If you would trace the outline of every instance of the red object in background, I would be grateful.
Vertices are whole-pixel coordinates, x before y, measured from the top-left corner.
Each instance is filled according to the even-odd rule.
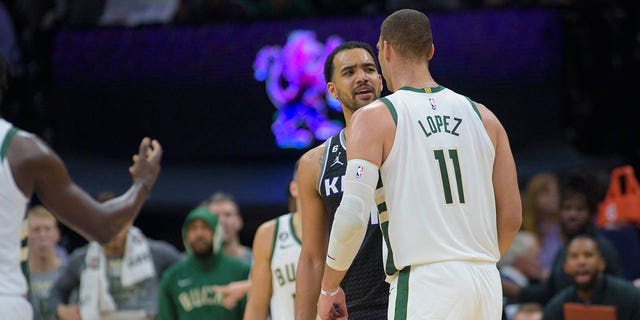
[[[596,224],[601,228],[608,228],[622,224],[640,224],[640,185],[637,180],[632,166],[627,165],[616,168],[612,170],[610,184],[605,198],[598,206],[598,213],[596,219]]]

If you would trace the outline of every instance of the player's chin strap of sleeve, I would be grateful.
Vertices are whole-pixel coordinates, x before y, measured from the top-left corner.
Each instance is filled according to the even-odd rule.
[[[362,243],[367,227],[374,196],[374,192],[378,181],[378,167],[374,164],[365,160],[357,159],[353,159],[348,161],[345,175],[342,182],[343,192],[342,200],[335,214],[329,242],[326,262],[329,267],[339,271],[344,271],[349,268]]]

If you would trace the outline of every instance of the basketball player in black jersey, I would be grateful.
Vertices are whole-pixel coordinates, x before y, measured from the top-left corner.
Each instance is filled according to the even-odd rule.
[[[336,311],[336,316],[346,316],[348,311],[349,319],[365,319],[370,320],[387,319],[388,285],[385,281],[382,256],[382,238],[378,223],[377,212],[373,209],[365,239],[351,268],[342,282],[341,287],[336,293],[321,292],[321,283],[326,257],[330,228],[336,210],[342,198],[342,177],[345,173],[346,163],[345,137],[344,130],[319,146],[306,152],[300,159],[297,177],[302,216],[302,247],[297,269],[296,282],[295,312],[297,320],[307,320],[316,319],[317,305],[319,294],[346,296],[347,310]],[[334,49],[325,62],[324,74],[329,93],[340,101],[347,127],[354,111],[378,99],[382,89],[382,82],[372,50],[368,44],[360,42],[346,42]]]

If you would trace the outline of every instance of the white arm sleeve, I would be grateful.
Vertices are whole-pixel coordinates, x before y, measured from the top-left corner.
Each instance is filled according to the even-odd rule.
[[[340,204],[335,214],[330,236],[326,262],[329,267],[339,271],[344,271],[349,268],[361,246],[368,224],[371,209],[374,199],[374,193],[378,180],[378,167],[368,161],[359,159],[353,159],[348,161],[345,175],[342,182],[343,192],[343,196]]]

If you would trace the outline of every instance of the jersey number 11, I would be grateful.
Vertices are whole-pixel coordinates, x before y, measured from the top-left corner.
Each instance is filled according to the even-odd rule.
[[[442,185],[446,204],[453,204],[453,199],[450,180],[449,179],[449,173],[447,163],[445,156],[445,150],[441,149],[436,149],[438,150],[434,150],[434,156],[437,161],[440,170],[440,174],[442,181]],[[459,200],[459,203],[465,203],[465,200],[460,167],[457,149],[452,149],[450,150],[446,150],[450,159],[452,163],[455,176]]]

